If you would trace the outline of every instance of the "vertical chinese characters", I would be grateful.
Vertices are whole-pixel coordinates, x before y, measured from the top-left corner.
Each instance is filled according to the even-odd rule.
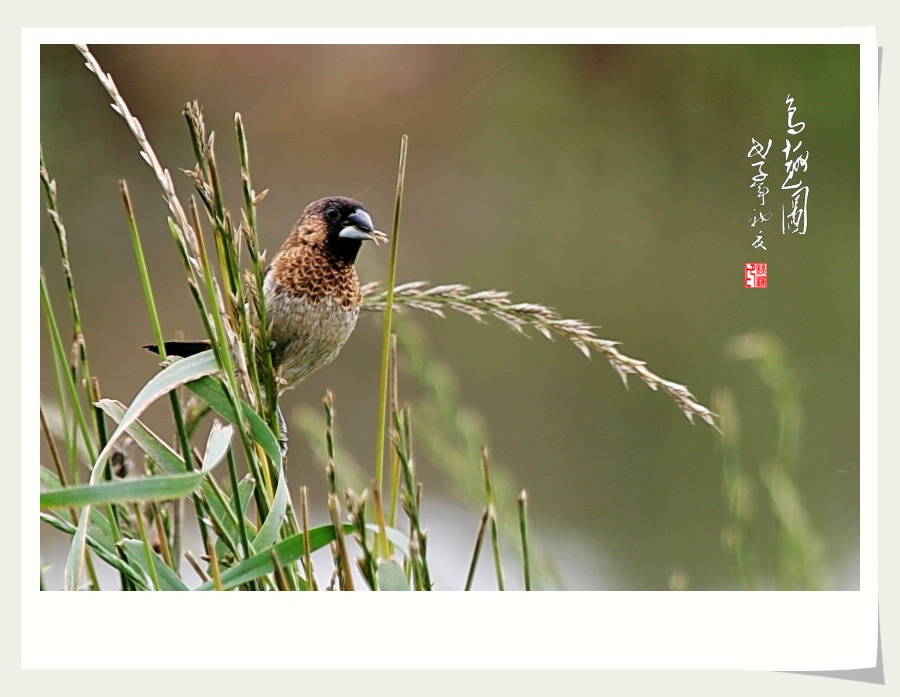
[[[803,141],[796,137],[795,145],[789,137],[785,139],[786,145],[782,151],[785,156],[785,178],[780,188],[791,192],[790,204],[782,203],[782,234],[791,233],[806,234],[808,219],[808,208],[809,186],[802,183],[801,172],[805,174],[808,170],[809,150],[801,150]],[[806,124],[795,117],[797,109],[794,105],[794,99],[789,93],[786,100],[787,110],[787,136],[797,136],[805,129]]]
[[[751,138],[751,147],[747,155],[748,158],[760,158],[751,164],[755,170],[750,187],[756,189],[756,196],[759,201],[759,208],[753,207],[754,214],[748,221],[751,227],[756,230],[756,239],[751,245],[755,248],[766,250],[763,238],[762,229],[763,224],[771,218],[772,213],[763,211],[765,204],[765,197],[770,192],[764,181],[769,175],[763,170],[772,142],[770,138],[765,148],[756,138]]]

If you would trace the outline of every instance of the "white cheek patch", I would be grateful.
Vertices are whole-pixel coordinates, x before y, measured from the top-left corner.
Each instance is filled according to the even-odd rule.
[[[355,225],[343,227],[337,236],[346,239],[365,240],[373,239],[372,233],[363,230]]]

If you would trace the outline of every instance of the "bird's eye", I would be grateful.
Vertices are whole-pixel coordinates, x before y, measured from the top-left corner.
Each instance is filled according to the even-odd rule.
[[[325,215],[326,219],[332,222],[336,222],[340,217],[340,213],[337,208],[330,206],[325,210]]]

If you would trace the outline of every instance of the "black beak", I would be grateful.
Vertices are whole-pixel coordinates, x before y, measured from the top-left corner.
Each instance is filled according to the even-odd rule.
[[[356,227],[365,232],[371,232],[375,229],[371,218],[365,210],[359,209],[347,217],[347,222],[351,225]]]
[[[374,228],[371,218],[364,209],[358,209],[348,216],[341,231],[337,235],[342,238],[358,240],[362,241],[375,239]]]

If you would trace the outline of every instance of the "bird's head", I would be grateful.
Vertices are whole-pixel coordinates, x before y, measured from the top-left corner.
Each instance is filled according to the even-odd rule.
[[[339,258],[346,259],[352,262],[355,258],[363,241],[372,240],[378,243],[387,241],[387,236],[375,229],[371,217],[360,202],[350,198],[334,196],[320,199],[309,204],[305,209],[293,232],[294,242],[301,244],[310,244],[323,247]]]

